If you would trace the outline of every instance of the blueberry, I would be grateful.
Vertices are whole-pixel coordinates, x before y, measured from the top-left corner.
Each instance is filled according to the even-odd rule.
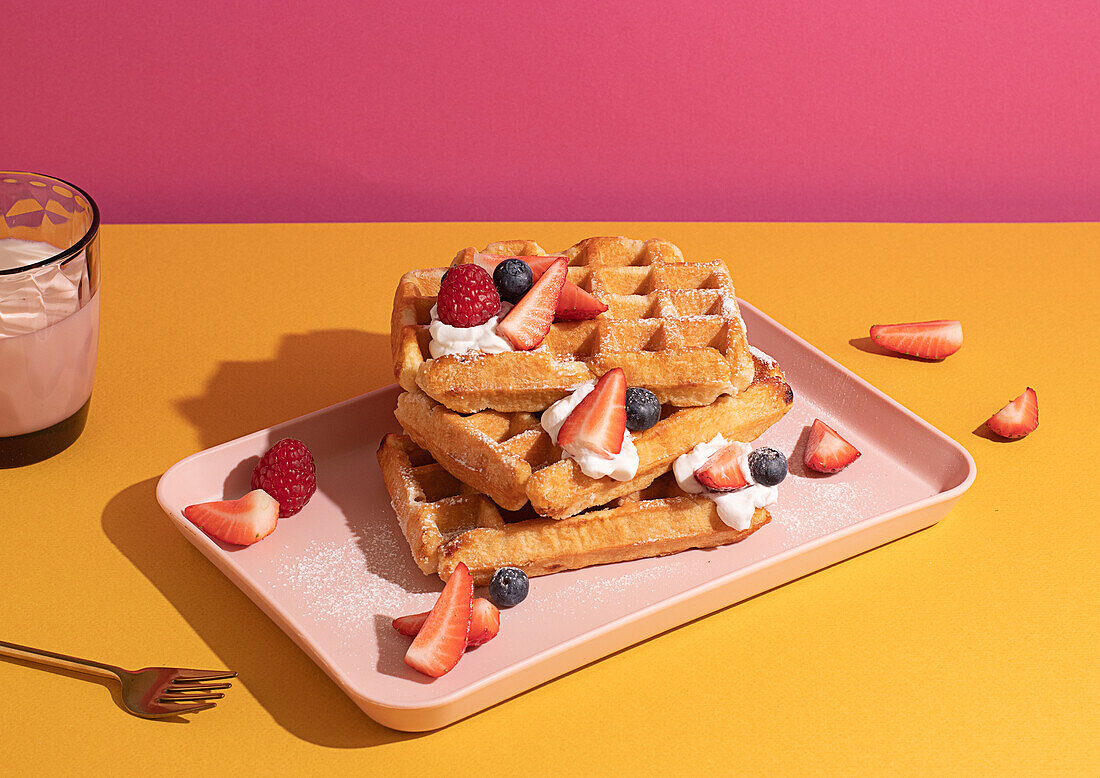
[[[490,599],[499,607],[505,608],[517,605],[527,597],[529,590],[529,580],[527,576],[521,569],[513,567],[504,567],[496,570],[489,584],[489,591]]]
[[[642,431],[650,428],[655,425],[660,418],[661,406],[655,394],[648,389],[637,387],[631,387],[626,390],[625,404],[627,417],[626,425],[629,430],[636,431]]]
[[[788,468],[786,457],[780,452],[770,447],[762,447],[752,451],[748,456],[748,460],[751,476],[758,483],[764,486],[774,486],[783,481],[787,474]]]
[[[526,294],[533,284],[533,275],[531,269],[526,262],[516,258],[509,258],[498,264],[493,273],[493,279],[501,299],[515,304]]]

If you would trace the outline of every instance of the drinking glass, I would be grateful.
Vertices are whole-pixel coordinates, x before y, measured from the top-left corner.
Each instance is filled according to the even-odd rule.
[[[0,467],[16,467],[44,460],[70,446],[84,430],[90,402],[98,344],[100,302],[99,209],[87,193],[72,184],[50,176],[32,173],[0,171]]]

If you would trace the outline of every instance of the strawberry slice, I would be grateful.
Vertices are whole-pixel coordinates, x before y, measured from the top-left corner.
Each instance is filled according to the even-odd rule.
[[[471,625],[467,639],[467,648],[481,645],[492,639],[499,633],[500,625],[500,613],[496,606],[488,600],[483,598],[477,598],[473,604]]]
[[[417,635],[430,614],[430,610],[425,612],[397,617],[393,619],[392,625],[397,632],[408,637],[414,637]]]
[[[457,664],[465,649],[472,616],[473,588],[473,579],[464,563],[459,563],[447,582],[441,594],[406,653],[404,660],[409,666],[433,678],[443,676]]]
[[[591,294],[575,284],[567,280],[563,286],[555,311],[555,321],[573,321],[591,319],[608,310],[608,306]]]
[[[224,542],[236,545],[252,545],[273,532],[276,527],[279,514],[279,503],[262,489],[257,489],[236,500],[207,502],[188,506],[183,510],[183,516],[209,535]]]
[[[1013,439],[1022,438],[1037,428],[1038,422],[1038,410],[1037,395],[1034,389],[1028,387],[1025,392],[1016,398],[988,419],[987,424],[992,431],[1003,437]]]
[[[545,271],[557,260],[565,257],[558,255],[549,255],[547,256],[522,256],[516,257],[527,263],[531,269],[534,279],[538,280]]]
[[[477,598],[473,601],[471,622],[466,644],[467,648],[477,646],[489,641],[499,633],[500,617],[499,611],[492,602],[484,598]],[[392,623],[396,631],[403,635],[413,637],[417,635],[430,614],[429,611],[416,614],[403,616],[395,618]]]
[[[492,277],[496,267],[507,257],[496,255],[487,254],[479,252],[475,254],[469,263],[478,265],[487,271],[490,277]]]
[[[735,491],[747,486],[748,482],[741,466],[741,462],[743,451],[742,445],[737,441],[724,447],[713,454],[705,461],[703,465],[694,471],[694,476],[699,483],[710,490],[719,491]]]
[[[815,419],[810,430],[804,455],[804,464],[812,470],[823,473],[836,473],[857,459],[862,454],[856,448],[833,429],[819,419]]]
[[[567,279],[562,289],[555,312],[555,321],[573,321],[590,319],[608,310],[608,306],[591,294]],[[548,267],[560,257],[554,256],[544,257],[519,257],[531,267],[534,280],[538,280]]]
[[[567,273],[567,260],[563,257],[557,259],[532,286],[519,302],[511,309],[497,327],[498,333],[508,339],[517,350],[530,350],[541,344],[548,332],[553,321],[556,307]]]
[[[621,452],[626,426],[626,412],[625,405],[626,383],[623,368],[614,368],[603,375],[590,393],[583,398],[566,419],[559,430],[557,441],[558,445],[568,450],[586,450],[609,460]]]
[[[926,359],[942,359],[955,353],[960,349],[963,339],[961,323],[955,320],[938,320],[922,322],[884,325],[875,325],[870,328],[870,337],[877,345],[892,351]]]

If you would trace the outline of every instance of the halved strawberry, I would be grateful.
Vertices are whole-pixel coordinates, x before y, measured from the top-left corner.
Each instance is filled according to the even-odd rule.
[[[694,475],[697,481],[706,488],[717,491],[733,491],[741,489],[749,484],[741,466],[741,462],[743,451],[742,445],[737,441],[724,447],[713,454],[705,461],[703,465],[694,471]]]
[[[476,598],[473,605],[471,624],[467,640],[467,648],[481,645],[491,640],[499,633],[500,625],[500,613],[496,606],[488,600],[483,598]]]
[[[1013,439],[1024,437],[1038,427],[1038,412],[1037,395],[1034,389],[1028,387],[1025,392],[1009,403],[988,419],[987,424],[992,431],[1003,437]]]
[[[889,350],[926,359],[942,359],[955,353],[960,349],[963,339],[961,323],[955,320],[938,320],[922,322],[884,325],[875,325],[870,328],[870,338],[878,345]]]
[[[541,344],[548,332],[553,321],[556,307],[567,273],[567,260],[563,257],[555,261],[532,286],[519,302],[511,309],[497,327],[498,333],[507,338],[517,350],[530,350]]]
[[[397,632],[405,636],[414,637],[417,635],[430,614],[430,610],[425,612],[397,617],[393,619],[392,625]]]
[[[555,321],[573,321],[591,319],[608,310],[608,306],[591,294],[578,286],[567,280],[563,286],[555,311]]]
[[[566,279],[562,289],[555,312],[555,321],[572,321],[590,319],[608,310],[608,306],[603,303],[590,293]],[[538,280],[548,267],[560,257],[554,256],[543,257],[518,257],[531,267],[534,280]]]
[[[457,664],[465,649],[472,616],[473,579],[464,563],[459,563],[447,582],[442,592],[406,653],[404,660],[409,666],[431,677],[439,677],[448,672]]]
[[[836,473],[857,459],[862,454],[855,447],[841,436],[832,428],[819,419],[815,419],[810,430],[804,455],[804,464],[812,470],[823,473]]]
[[[473,255],[469,263],[480,265],[492,277],[496,267],[499,264],[508,257],[496,255],[487,254],[479,252]]]
[[[625,375],[622,368],[613,368],[601,377],[591,392],[583,398],[566,419],[559,430],[557,442],[562,448],[587,450],[599,456],[609,459],[621,453],[626,427],[626,413],[625,404],[626,386]]]
[[[531,269],[534,279],[538,280],[545,271],[558,259],[565,258],[560,255],[548,255],[546,256],[519,256],[518,258],[527,263]]]
[[[489,641],[499,633],[500,617],[499,611],[493,603],[484,598],[475,598],[473,602],[471,622],[467,640],[467,647],[473,647]],[[395,618],[392,623],[396,631],[403,635],[413,637],[417,635],[430,614],[429,611],[416,614],[403,616]]]
[[[276,527],[279,513],[279,503],[262,489],[257,489],[236,500],[206,502],[189,506],[183,509],[183,516],[209,535],[224,542],[237,545],[252,545],[273,532]]]

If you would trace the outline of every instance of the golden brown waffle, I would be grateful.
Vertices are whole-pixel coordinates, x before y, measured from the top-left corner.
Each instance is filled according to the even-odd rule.
[[[688,495],[680,490],[670,474],[663,475],[646,489],[620,498],[606,508],[559,521],[531,518],[510,521],[491,500],[452,477],[406,435],[389,434],[384,437],[377,455],[392,503],[416,564],[427,574],[436,573],[445,581],[460,561],[466,564],[478,585],[487,584],[495,570],[505,566],[520,567],[531,577],[593,565],[670,554],[692,548],[706,548],[740,541],[766,524],[771,518],[766,509],[756,509],[748,530],[734,530],[721,521],[714,503],[704,497]]]
[[[400,394],[395,416],[409,436],[452,475],[490,497],[506,510],[519,510],[529,501],[537,514],[558,520],[642,489],[671,468],[673,461],[702,441],[720,433],[732,440],[752,441],[787,413],[794,396],[776,363],[757,359],[754,383],[737,395],[721,397],[708,406],[685,408],[666,407],[661,420],[649,429],[632,435],[641,461],[636,477],[627,481],[587,477],[572,458],[565,457],[541,426],[537,415],[524,412],[505,413],[488,409],[465,417],[440,405],[419,390]]]
[[[539,412],[571,392],[573,388],[618,366],[624,369],[628,385],[650,388],[662,403],[681,407],[708,405],[722,394],[735,394],[748,386],[753,376],[753,365],[731,279],[723,261],[686,263],[679,249],[667,241],[604,237],[587,239],[561,253],[569,259],[568,279],[608,305],[608,311],[588,321],[554,323],[543,344],[533,350],[497,354],[469,353],[432,359],[428,350],[430,317],[444,269],[413,270],[401,278],[395,297],[390,333],[396,378],[408,392],[418,388],[455,412],[468,413],[484,410]],[[530,240],[489,244],[485,253],[516,255],[546,255],[544,249]],[[455,258],[454,264],[471,261],[477,250],[468,247]]]

